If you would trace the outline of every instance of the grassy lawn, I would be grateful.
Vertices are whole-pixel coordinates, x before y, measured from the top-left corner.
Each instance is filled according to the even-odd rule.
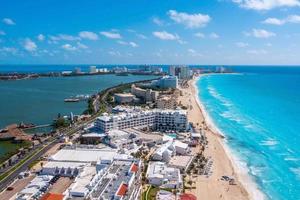
[[[154,200],[156,199],[156,195],[157,193],[160,189],[158,187],[150,186],[147,190],[143,196],[143,200]]]

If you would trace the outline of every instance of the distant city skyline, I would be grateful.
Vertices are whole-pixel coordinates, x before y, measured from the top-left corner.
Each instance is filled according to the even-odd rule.
[[[0,9],[0,64],[140,64],[196,64],[203,65],[207,64],[242,65],[300,65],[300,48],[298,44],[300,40],[300,0],[194,0],[188,1],[173,0],[155,1],[137,0],[112,2],[107,0],[74,1],[68,0],[63,1],[53,0],[36,1],[32,0],[22,1],[12,0],[7,2],[2,1]]]

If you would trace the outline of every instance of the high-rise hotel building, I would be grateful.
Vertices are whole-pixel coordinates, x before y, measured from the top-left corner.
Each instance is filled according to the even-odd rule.
[[[119,114],[115,114],[111,115],[105,114],[102,116],[98,117],[95,123],[95,127],[99,129],[102,132],[107,132],[114,129],[123,129],[137,127],[143,128],[144,127],[149,127],[155,130],[162,131],[175,131],[182,132],[187,130],[188,128],[187,111],[181,109],[171,110],[167,110],[155,109],[153,110],[127,111]]]

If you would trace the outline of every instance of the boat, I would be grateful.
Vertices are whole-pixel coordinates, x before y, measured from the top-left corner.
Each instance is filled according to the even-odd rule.
[[[75,98],[81,100],[88,100],[90,97],[90,95],[76,95]]]
[[[81,95],[72,96],[63,100],[66,102],[74,102],[85,101],[89,99],[90,97],[90,95],[85,95],[79,94]]]
[[[65,101],[63,102],[78,102],[81,100],[78,98],[68,98],[63,100]]]

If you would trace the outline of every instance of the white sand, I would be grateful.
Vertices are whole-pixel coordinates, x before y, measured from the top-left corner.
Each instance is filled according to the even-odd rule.
[[[224,141],[222,132],[216,127],[204,108],[198,96],[198,91],[195,84],[198,79],[199,78],[189,81],[189,87],[187,88],[181,89],[183,94],[178,100],[185,106],[190,106],[188,110],[188,119],[196,126],[197,122],[200,129],[203,120],[208,129],[206,135],[209,142],[204,154],[208,157],[212,157],[213,161],[213,168],[212,166],[213,174],[208,178],[199,175],[196,179],[196,189],[189,191],[195,194],[200,199],[217,199],[240,200],[253,199],[257,200],[264,199],[264,195],[258,190],[255,183],[251,179],[246,168],[232,153]],[[224,175],[234,177],[236,181],[236,185],[229,185],[228,182],[219,180]]]

